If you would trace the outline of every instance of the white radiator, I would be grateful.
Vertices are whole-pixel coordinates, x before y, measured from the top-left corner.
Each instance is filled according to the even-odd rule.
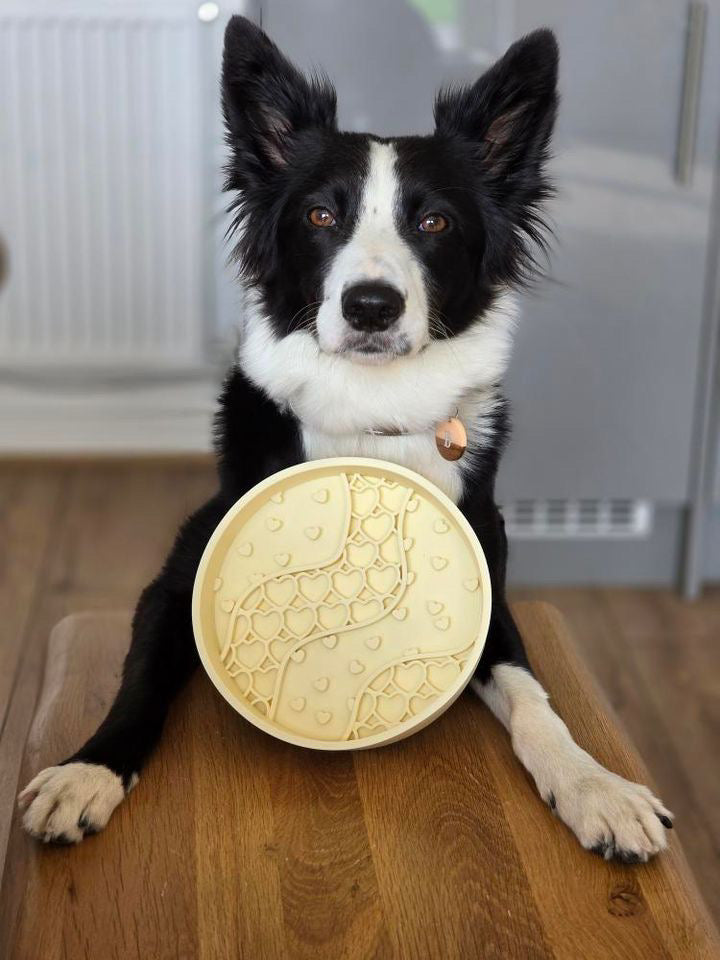
[[[207,91],[204,57],[205,29],[196,16],[197,4],[156,0],[143,2],[0,0],[0,240],[8,255],[7,275],[0,291],[0,366],[18,371],[24,367],[171,368],[195,366],[203,359],[208,215],[204,95]]]

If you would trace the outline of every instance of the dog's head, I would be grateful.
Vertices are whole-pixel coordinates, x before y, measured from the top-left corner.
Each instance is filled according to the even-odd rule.
[[[514,44],[474,85],[440,92],[435,104],[435,130],[433,135],[390,139],[337,131],[335,90],[322,78],[302,76],[261,30],[244,18],[234,16],[227,27],[223,71],[223,104],[231,156],[226,187],[238,192],[233,206],[238,239],[236,251],[244,279],[256,289],[278,336],[300,329],[311,331],[323,352],[366,363],[381,363],[418,353],[433,340],[459,334],[481,318],[499,292],[532,274],[534,248],[543,241],[540,207],[550,190],[543,170],[556,111],[557,44],[550,30],[539,30]]]

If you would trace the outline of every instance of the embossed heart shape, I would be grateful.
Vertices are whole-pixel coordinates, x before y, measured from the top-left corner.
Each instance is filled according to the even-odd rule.
[[[463,581],[463,585],[466,590],[473,592],[477,590],[479,585],[479,581],[478,578],[468,578]]]
[[[267,597],[270,602],[277,606],[285,606],[290,603],[295,593],[296,586],[294,578],[290,577],[281,579],[268,581],[265,585],[265,592]]]
[[[436,571],[441,571],[447,566],[448,562],[447,558],[440,556],[433,556],[431,559],[431,563],[433,567]]]
[[[394,513],[398,512],[407,493],[406,489],[402,487],[393,487],[383,486],[380,490],[380,499],[383,506],[387,509]]]
[[[312,541],[316,541],[320,537],[322,530],[322,528],[318,526],[310,526],[306,527],[304,532],[307,538]]]
[[[351,673],[355,675],[362,673],[365,669],[365,665],[360,661],[355,659],[350,662],[349,668]]]
[[[404,665],[399,665],[396,669],[394,678],[397,685],[406,692],[414,692],[419,688],[424,679],[424,671],[422,665],[418,663]]]
[[[366,517],[361,524],[362,529],[369,538],[377,543],[382,543],[391,531],[393,526],[393,520],[388,514],[381,514]]]
[[[231,599],[227,598],[220,601],[220,607],[223,612],[229,613],[233,610],[235,605],[235,601]]]
[[[443,665],[433,664],[429,664],[427,674],[429,682],[435,687],[440,690],[446,690],[459,674],[460,670],[459,666],[453,661]]]
[[[351,613],[353,620],[357,623],[366,622],[379,616],[383,610],[382,604],[377,600],[373,599],[367,602],[355,601],[351,604]]]
[[[332,580],[334,588],[340,595],[346,599],[354,598],[362,590],[363,584],[363,574],[358,570],[354,570],[347,573],[339,571],[333,574]]]
[[[387,723],[391,724],[396,723],[400,720],[405,712],[405,699],[401,694],[397,693],[391,696],[379,696],[377,700],[376,711],[381,718]]]
[[[405,620],[407,616],[408,612],[407,607],[397,607],[392,611],[392,615],[396,620],[401,621]]]
[[[326,676],[319,676],[313,683],[314,688],[320,692],[324,692],[328,689],[330,682],[329,678]]]
[[[253,643],[239,645],[235,650],[235,659],[250,670],[254,669],[261,661],[264,657],[266,653],[265,645],[256,639]]]
[[[315,715],[317,722],[322,725],[326,725],[332,718],[332,713],[328,711],[317,711]]]
[[[329,497],[329,492],[326,488],[322,488],[313,492],[312,497],[313,500],[318,503],[323,504],[327,502]]]
[[[273,532],[277,531],[281,528],[283,524],[282,520],[273,516],[269,516],[265,521],[267,529]]]
[[[238,554],[245,557],[249,557],[253,551],[253,547],[252,543],[246,541],[239,544],[236,549]]]
[[[296,712],[301,712],[304,708],[306,704],[306,701],[304,697],[297,697],[290,701],[290,707]]]
[[[417,509],[419,505],[419,501],[416,497],[412,497],[408,502],[406,506],[406,510],[410,513],[414,513]]]
[[[275,636],[281,628],[282,622],[280,614],[276,611],[271,611],[264,613],[258,611],[252,614],[252,627],[254,632],[263,639],[268,640]]]
[[[322,638],[322,642],[324,646],[328,649],[334,649],[338,642],[338,638],[336,634],[332,634]]]
[[[279,492],[274,493],[270,498],[272,502],[278,504],[282,503],[284,499],[284,495],[282,491],[277,491]]]
[[[365,543],[361,545],[348,543],[346,550],[347,559],[349,564],[355,567],[364,568],[370,565],[373,561],[375,557],[375,549],[371,543]]]
[[[270,652],[278,661],[282,661],[289,649],[289,639],[275,639],[270,642]]]
[[[426,602],[426,607],[429,613],[433,615],[439,614],[445,605],[439,601],[430,600]]]
[[[347,618],[347,608],[342,604],[334,604],[336,605],[323,604],[318,609],[318,618],[321,625],[326,629],[334,629],[344,625]]]
[[[306,659],[306,654],[305,649],[301,648],[295,651],[289,656],[293,661],[297,663],[301,663]]]
[[[447,532],[450,528],[446,521],[442,518],[438,518],[433,524],[433,528],[436,533],[443,534]]]
[[[364,489],[366,490],[352,492],[352,512],[359,517],[365,517],[374,509],[378,501],[377,492],[372,489]]]
[[[435,626],[438,630],[445,631],[449,628],[451,622],[449,616],[444,616],[435,620]]]
[[[396,567],[389,566],[382,569],[374,568],[369,569],[367,573],[367,578],[368,584],[372,589],[378,593],[383,594],[389,593],[397,583],[398,579],[398,572]]]
[[[306,607],[299,610],[291,608],[286,609],[284,615],[285,624],[288,630],[296,636],[300,637],[305,636],[312,630],[315,620],[312,608]]]
[[[290,553],[281,553],[275,555],[274,559],[279,565],[283,567],[287,566],[291,558]]]
[[[310,602],[315,603],[322,599],[328,592],[330,588],[330,582],[327,574],[322,572],[315,574],[301,574],[298,578],[298,586],[301,594]]]
[[[371,637],[366,638],[364,642],[366,647],[371,650],[377,650],[380,646],[382,641],[381,637],[376,635]]]

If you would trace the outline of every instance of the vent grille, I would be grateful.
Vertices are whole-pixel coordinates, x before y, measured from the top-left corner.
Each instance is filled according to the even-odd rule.
[[[502,507],[508,536],[520,539],[638,539],[647,537],[651,533],[653,522],[653,508],[650,502],[642,500],[617,499],[589,500],[522,500],[513,502]]]

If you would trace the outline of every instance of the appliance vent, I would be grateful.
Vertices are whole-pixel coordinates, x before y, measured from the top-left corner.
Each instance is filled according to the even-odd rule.
[[[502,506],[508,536],[520,539],[638,539],[647,537],[651,533],[653,522],[653,505],[644,500],[618,499],[577,500],[519,500]]]

